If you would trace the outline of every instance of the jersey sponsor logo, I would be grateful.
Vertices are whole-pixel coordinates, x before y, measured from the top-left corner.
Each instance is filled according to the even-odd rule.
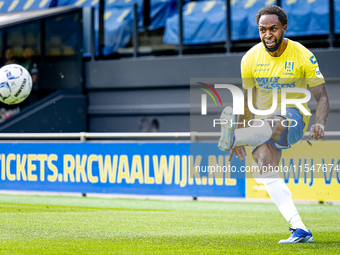
[[[294,61],[286,61],[285,64],[285,69],[287,72],[291,72],[294,68]]]
[[[312,64],[316,64],[317,62],[317,61],[314,55],[310,57],[309,60],[310,60]]]
[[[315,71],[315,76],[319,78],[323,78],[323,75],[321,73],[318,66],[317,68],[316,66]]]
[[[276,88],[279,90],[282,88],[293,88],[296,86],[295,82],[291,83],[279,83],[279,81],[280,77],[269,77],[271,78],[265,77],[264,77],[255,78],[255,79],[261,89],[271,89]]]
[[[267,69],[255,69],[254,72],[267,71],[271,71],[271,69],[269,68]]]
[[[279,81],[280,77],[259,77],[254,79],[259,83],[257,84],[263,84],[271,82],[273,82],[277,83]]]

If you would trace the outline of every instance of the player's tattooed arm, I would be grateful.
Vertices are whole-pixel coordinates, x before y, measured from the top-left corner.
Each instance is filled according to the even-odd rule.
[[[247,102],[248,98],[248,91],[247,89],[243,89],[244,97],[244,115],[239,115],[238,118],[238,123],[239,123],[237,128],[240,128],[247,127],[247,124],[249,120],[251,120],[253,114],[249,109]],[[253,107],[256,99],[256,87],[253,87],[252,92],[252,97]],[[246,124],[243,124],[244,123]]]
[[[313,139],[317,140],[323,138],[324,134],[324,132],[323,128],[319,125],[317,124],[320,124],[324,126],[326,123],[329,112],[330,109],[329,104],[328,96],[326,91],[325,84],[322,84],[311,88],[313,95],[317,102],[316,117],[316,124],[312,125],[311,128],[310,136],[314,138]]]

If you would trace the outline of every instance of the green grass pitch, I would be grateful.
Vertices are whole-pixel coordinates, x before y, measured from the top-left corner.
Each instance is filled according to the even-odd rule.
[[[312,230],[315,242],[311,244],[298,244],[288,245],[278,244],[279,239],[286,238],[291,234],[288,230],[289,225],[280,214],[275,205],[262,203],[250,203],[187,201],[166,201],[122,199],[107,199],[91,198],[0,195],[0,254],[268,254],[272,253],[277,254],[340,254],[340,206],[330,205],[297,205],[298,210],[308,228]]]

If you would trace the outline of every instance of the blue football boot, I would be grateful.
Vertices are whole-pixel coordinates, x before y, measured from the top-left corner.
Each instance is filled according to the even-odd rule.
[[[313,238],[311,231],[308,231],[308,232],[304,230],[299,228],[295,229],[289,228],[290,232],[291,230],[292,232],[291,236],[287,239],[280,240],[279,243],[285,243],[283,244],[292,243],[311,243],[314,241]]]

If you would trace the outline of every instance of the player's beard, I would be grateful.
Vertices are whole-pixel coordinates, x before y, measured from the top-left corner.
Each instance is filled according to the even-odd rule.
[[[265,47],[265,49],[269,52],[274,52],[278,50],[281,45],[283,41],[283,33],[282,33],[280,38],[278,42],[275,38],[275,46],[272,48],[268,48],[265,42],[263,40],[263,43]]]

